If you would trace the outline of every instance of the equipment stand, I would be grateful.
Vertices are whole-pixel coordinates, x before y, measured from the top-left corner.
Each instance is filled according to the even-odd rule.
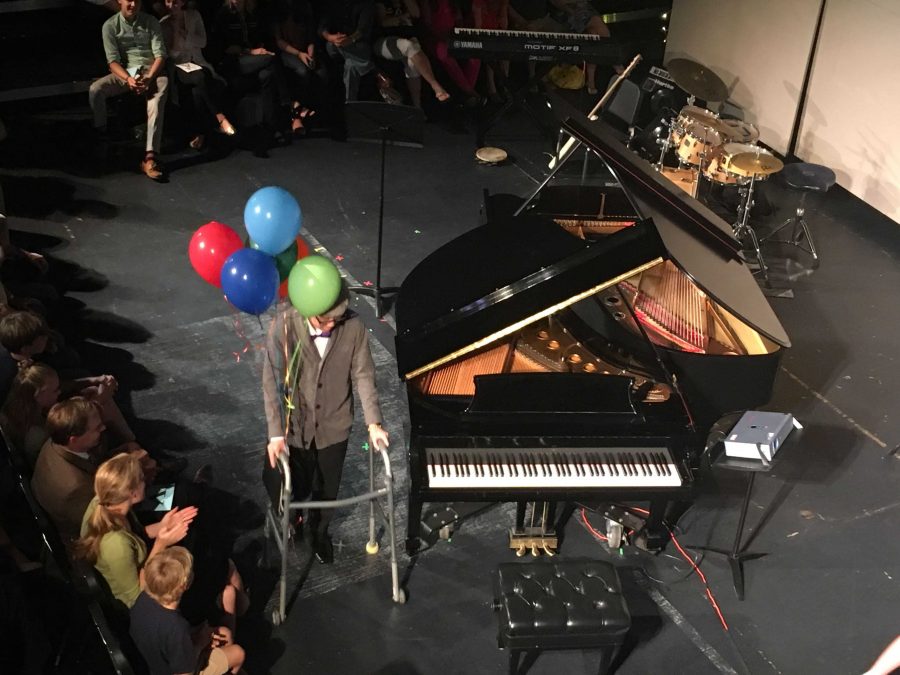
[[[381,318],[388,310],[383,296],[397,294],[399,287],[383,287],[381,283],[384,219],[386,148],[387,144],[419,148],[423,147],[425,117],[421,109],[409,106],[394,105],[382,102],[350,101],[345,104],[345,115],[348,132],[347,140],[375,143],[379,143],[381,147],[379,208],[377,241],[376,280],[374,286],[351,286],[348,290],[374,298],[377,318]]]
[[[751,470],[744,498],[742,504],[733,546],[730,550],[716,547],[704,546],[693,546],[692,548],[722,555],[728,559],[732,574],[734,588],[738,599],[744,601],[744,578],[743,561],[765,557],[766,553],[758,553],[742,552],[741,543],[746,517],[755,480],[756,472]]]

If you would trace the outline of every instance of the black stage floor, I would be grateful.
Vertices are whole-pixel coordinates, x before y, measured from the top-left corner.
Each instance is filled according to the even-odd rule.
[[[147,446],[189,458],[190,471],[209,461],[214,465],[217,516],[234,527],[236,559],[251,589],[254,607],[239,629],[250,673],[492,673],[504,671],[507,656],[497,649],[490,576],[498,563],[515,559],[507,547],[510,507],[496,507],[464,524],[450,542],[441,541],[411,564],[403,553],[400,566],[410,600],[403,606],[392,603],[386,537],[377,556],[366,556],[366,512],[362,506],[339,515],[334,527],[338,561],[331,568],[313,564],[306,544],[292,550],[289,589],[294,600],[284,625],[270,625],[277,571],[262,565],[264,502],[259,476],[265,433],[259,384],[261,327],[255,318],[238,315],[192,272],[186,243],[197,226],[216,219],[240,229],[244,202],[259,186],[282,185],[296,195],[304,211],[304,233],[359,283],[375,280],[379,147],[318,138],[274,150],[266,160],[241,149],[207,162],[177,155],[170,184],[156,185],[132,170],[130,158],[102,174],[85,161],[81,125],[12,118],[0,165],[12,226],[78,276],[66,300],[69,333],[97,369],[116,374],[123,383],[122,402],[137,418],[138,436]],[[701,564],[731,630],[724,632],[696,577],[671,546],[655,557],[631,548],[611,553],[573,518],[562,555],[608,559],[620,567],[636,622],[630,649],[618,673],[861,673],[897,632],[900,580],[900,463],[893,451],[900,441],[898,378],[900,371],[893,332],[900,323],[899,227],[838,187],[810,217],[821,254],[822,266],[812,274],[786,262],[779,279],[796,297],[771,299],[794,344],[782,361],[770,409],[793,413],[806,428],[772,473],[759,477],[749,510],[750,550],[769,554],[746,564],[747,598],[737,601],[726,561],[708,555]],[[483,190],[524,194],[534,187],[546,170],[545,148],[533,139],[490,139],[511,152],[503,166],[480,166],[474,159],[473,137],[428,124],[425,149],[389,148],[383,283],[396,285],[425,254],[478,224]],[[353,302],[370,326],[397,481],[398,524],[405,529],[407,411],[393,356],[392,317],[377,321],[367,300]],[[713,473],[698,501],[680,521],[681,543],[730,547],[747,474]],[[595,672],[596,653],[559,653],[541,655],[529,672]],[[343,484],[346,495],[362,489],[366,479],[363,439],[357,424]],[[780,222],[790,211],[789,200],[773,182],[765,187],[774,209],[757,224]]]

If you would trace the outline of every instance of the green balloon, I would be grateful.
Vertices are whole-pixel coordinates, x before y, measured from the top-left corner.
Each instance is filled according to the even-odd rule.
[[[332,308],[335,304],[340,294],[341,288],[341,279],[339,271],[333,263],[328,259],[318,255],[311,255],[297,261],[291,270],[288,279],[288,293],[292,304],[302,316],[307,317],[318,316]]]
[[[279,274],[279,281],[282,282],[287,279],[294,264],[297,260],[298,256],[298,245],[296,239],[285,250],[275,256],[272,256]],[[255,250],[260,250],[258,244],[249,237],[244,238],[246,246]]]
[[[279,274],[279,278],[282,282],[287,279],[294,265],[297,261],[298,253],[298,247],[295,239],[289,247],[274,257],[275,264]]]

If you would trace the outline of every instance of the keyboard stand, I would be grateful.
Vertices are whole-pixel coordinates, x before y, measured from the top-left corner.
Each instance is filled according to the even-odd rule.
[[[544,74],[536,67],[535,75],[529,78],[527,82],[520,88],[513,90],[508,87],[509,80],[500,73],[500,68],[496,69],[495,76],[498,80],[498,89],[508,91],[510,95],[499,107],[488,115],[484,114],[487,110],[480,110],[476,117],[476,144],[478,148],[485,147],[487,133],[495,126],[511,111],[518,110],[524,111],[543,139],[552,141],[552,134],[549,128],[543,124],[528,103],[528,95],[538,89]]]

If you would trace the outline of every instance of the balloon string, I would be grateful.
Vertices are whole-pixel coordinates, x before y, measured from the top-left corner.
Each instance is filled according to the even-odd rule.
[[[229,303],[228,305],[232,312],[232,320],[233,328],[237,337],[241,339],[243,343],[242,348],[238,351],[231,351],[236,363],[240,363],[243,357],[254,350],[264,350],[264,345],[254,345],[247,335],[241,319],[240,312]]]
[[[284,435],[287,439],[290,428],[291,412],[296,408],[293,400],[295,396],[300,373],[300,367],[302,359],[302,341],[298,335],[295,346],[289,361],[287,357],[289,329],[288,324],[288,315],[284,314],[284,337],[283,344],[285,360],[287,363],[284,381],[284,413],[283,417],[285,425]]]

